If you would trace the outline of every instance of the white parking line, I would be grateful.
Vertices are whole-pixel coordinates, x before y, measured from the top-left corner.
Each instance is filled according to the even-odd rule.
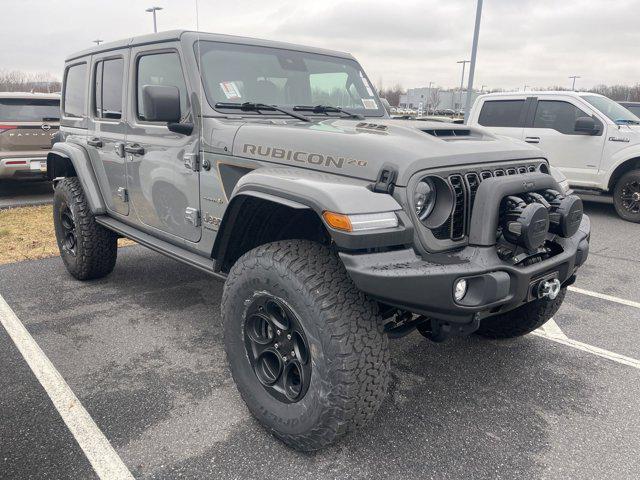
[[[551,318],[541,327],[538,329],[546,336],[563,339],[569,339],[562,331],[553,318]]]
[[[609,295],[582,289],[573,286],[569,286],[567,290],[577,293],[590,296],[597,298],[606,300],[624,305],[629,306],[640,309],[640,302],[636,302]]]
[[[70,431],[85,454],[99,478],[104,479],[125,479],[129,480],[134,478],[104,435],[87,412],[61,375],[35,341],[0,294],[0,321],[33,372],[45,390]]]
[[[531,333],[533,334],[549,340],[586,352],[611,360],[618,363],[638,369],[640,369],[640,360],[622,355],[597,347],[574,340],[567,338],[562,338],[548,335],[545,333],[537,330]]]

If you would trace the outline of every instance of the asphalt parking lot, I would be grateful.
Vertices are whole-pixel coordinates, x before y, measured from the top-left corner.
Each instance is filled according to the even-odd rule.
[[[631,302],[640,302],[638,226],[617,219],[611,205],[591,203],[586,208],[592,219],[592,251],[574,287],[630,301],[625,304],[572,291],[554,321],[574,344],[553,341],[545,336],[531,335],[512,341],[490,341],[472,337],[434,345],[415,333],[392,343],[392,380],[388,398],[373,423],[332,448],[315,454],[303,454],[290,450],[270,436],[249,415],[234,386],[224,360],[219,312],[222,284],[181,264],[137,246],[121,249],[116,270],[106,279],[83,283],[71,280],[58,258],[0,266],[0,293],[83,405],[133,476],[141,478],[312,478],[316,479],[463,478],[637,478],[640,470],[640,361],[640,309]],[[0,328],[0,478],[96,478],[94,471],[49,398],[4,329]],[[615,354],[624,355],[628,362],[615,361]]]

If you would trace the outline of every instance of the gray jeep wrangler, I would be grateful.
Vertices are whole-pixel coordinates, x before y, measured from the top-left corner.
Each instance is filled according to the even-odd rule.
[[[388,340],[416,330],[433,341],[474,333],[491,338],[517,337],[540,327],[557,311],[589,249],[590,224],[579,199],[561,190],[540,151],[523,143],[499,138],[483,130],[462,125],[391,120],[359,63],[349,54],[256,39],[181,31],[172,31],[106,44],[69,56],[65,65],[60,137],[48,157],[48,173],[55,182],[54,220],[61,256],[69,272],[80,281],[104,277],[115,267],[118,237],[126,237],[225,281],[221,307],[225,346],[232,375],[248,408],[271,433],[301,451],[322,448],[373,417],[385,397],[390,367]]]

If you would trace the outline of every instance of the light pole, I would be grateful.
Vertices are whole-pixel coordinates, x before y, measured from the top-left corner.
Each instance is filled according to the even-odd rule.
[[[570,79],[573,79],[572,90],[575,91],[575,87],[576,79],[581,78],[580,76],[575,75],[567,77]]]
[[[463,60],[456,63],[461,64],[463,65],[462,69],[462,73],[460,89],[460,108],[462,108],[462,94],[464,82],[464,77],[466,65],[466,64],[471,62],[467,60]]]
[[[471,62],[470,67],[469,78],[467,88],[467,94],[464,118],[464,123],[466,124],[468,120],[470,107],[471,107],[471,93],[473,90],[473,85],[475,70],[480,27],[482,11],[483,0],[477,0],[477,6],[475,24],[472,47]]]
[[[160,7],[154,6],[153,7],[147,8],[145,11],[153,14],[153,18],[154,32],[155,34],[157,32],[157,28],[156,11],[162,10],[164,8]]]
[[[93,44],[94,42],[97,45],[101,45],[99,44],[104,42],[103,41],[102,39],[95,39],[97,40],[93,40]]]

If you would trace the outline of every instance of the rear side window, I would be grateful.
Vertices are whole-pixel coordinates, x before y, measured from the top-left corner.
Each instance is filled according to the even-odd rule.
[[[162,53],[145,55],[139,58],[137,70],[137,115],[139,119],[144,120],[144,111],[142,101],[142,90],[145,85],[156,85],[173,86],[177,87],[180,93],[180,99],[182,116],[184,117],[187,111],[187,90],[178,53],[172,52]]]
[[[522,127],[521,118],[522,111],[524,107],[525,100],[500,100],[498,101],[485,101],[483,105],[479,116],[478,123],[483,126],[494,127]]]
[[[575,123],[577,118],[582,117],[589,117],[591,116],[569,102],[542,100],[538,101],[533,128],[544,128],[553,129],[564,134],[577,134],[575,131]]]
[[[122,119],[122,104],[124,61],[122,58],[117,58],[98,62],[96,65],[96,70],[94,94],[95,113],[97,118],[112,119]]]
[[[32,99],[6,98],[0,100],[0,122],[29,122],[50,121],[59,120],[60,114],[60,110],[59,101],[54,99]]]
[[[86,104],[85,90],[87,71],[87,65],[85,63],[68,67],[65,77],[64,95],[63,93],[64,102],[63,109],[65,116],[72,117],[81,117],[85,116]]]

